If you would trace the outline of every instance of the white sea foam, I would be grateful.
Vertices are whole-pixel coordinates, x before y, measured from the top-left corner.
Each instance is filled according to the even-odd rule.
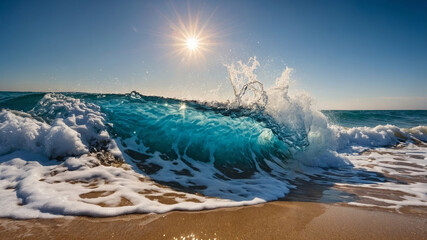
[[[343,150],[346,148],[354,146],[361,147],[377,147],[392,146],[400,142],[410,141],[412,140],[427,141],[427,126],[420,126],[409,129],[401,128],[391,125],[380,125],[372,128],[370,127],[359,127],[347,128],[335,125],[330,128],[335,132],[338,144],[337,150]]]
[[[427,182],[424,181],[427,177],[427,148],[424,146],[417,146],[413,144],[405,144],[397,148],[376,148],[367,154],[345,154],[348,159],[354,164],[355,168],[349,170],[351,175],[351,171],[356,171],[360,169],[380,174],[384,174],[383,181],[379,181],[374,183],[365,181],[363,179],[353,178],[351,182],[347,183],[336,183],[340,187],[349,187],[361,189],[374,189],[378,191],[385,191],[377,196],[371,196],[367,190],[365,195],[358,196],[362,199],[365,198],[384,204],[374,204],[374,206],[398,209],[404,206],[427,206]],[[362,204],[364,203],[352,202],[352,205]]]
[[[77,158],[71,157],[61,164],[55,165],[45,157],[25,152],[17,152],[0,157],[0,202],[1,208],[0,217],[24,218],[47,218],[68,215],[111,216],[132,213],[160,213],[172,210],[197,210],[221,207],[234,206],[264,202],[266,200],[259,198],[255,198],[249,201],[235,201],[224,199],[205,198],[194,194],[179,192],[160,186],[146,177],[133,171],[114,167],[96,166],[97,159],[84,155]],[[166,204],[158,202],[159,198],[173,199],[176,204]],[[94,193],[97,197],[91,198],[87,193]]]
[[[116,154],[121,154],[116,151],[115,143],[109,140],[109,136],[104,124],[105,120],[104,115],[96,105],[83,103],[78,99],[64,96],[60,94],[46,94],[32,111],[45,118],[52,121],[50,124],[46,122],[32,118],[31,115],[22,112],[5,110],[0,111],[0,154],[4,154],[13,151],[20,150],[24,150],[37,153],[43,153],[52,158],[88,153],[90,147],[103,142],[108,142],[108,148]]]
[[[0,154],[4,154],[16,150],[24,150],[37,153],[43,153],[50,157],[54,157],[70,155],[79,155],[88,152],[88,148],[81,142],[81,134],[77,132],[65,124],[63,119],[56,119],[51,126],[43,122],[38,121],[28,116],[20,116],[6,110],[2,110],[0,113]]]

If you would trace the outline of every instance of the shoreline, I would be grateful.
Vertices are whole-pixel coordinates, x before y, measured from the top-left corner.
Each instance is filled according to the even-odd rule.
[[[134,214],[103,218],[85,217],[80,216],[51,219],[41,219],[19,220],[0,218],[0,239],[58,239],[62,238],[83,239],[177,239],[236,239],[427,239],[427,218],[414,215],[393,213],[378,210],[311,202],[299,202],[275,201],[264,204],[199,211],[174,211],[163,214]]]

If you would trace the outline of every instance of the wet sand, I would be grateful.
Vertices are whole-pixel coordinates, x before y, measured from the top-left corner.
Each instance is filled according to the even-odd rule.
[[[22,220],[0,219],[0,239],[160,239],[221,239],[427,239],[427,218],[414,215],[392,213],[376,210],[366,210],[359,208],[307,202],[290,202],[278,201],[253,206],[230,208],[193,212],[182,212],[176,211],[164,214],[136,214],[107,218],[75,217],[70,218]]]

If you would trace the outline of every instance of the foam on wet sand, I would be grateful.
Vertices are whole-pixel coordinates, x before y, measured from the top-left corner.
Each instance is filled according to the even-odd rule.
[[[319,203],[297,202],[272,202],[260,205],[191,212],[171,212],[163,214],[150,214],[128,215],[106,218],[74,217],[70,218],[22,220],[0,219],[0,239],[45,239],[49,238],[60,239],[72,238],[77,239],[85,237],[92,239],[209,239],[425,239],[427,235],[427,224],[426,219],[411,215],[405,215],[372,210],[368,211],[353,207],[342,207]]]

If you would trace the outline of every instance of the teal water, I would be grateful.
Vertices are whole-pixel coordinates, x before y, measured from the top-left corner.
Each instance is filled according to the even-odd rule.
[[[382,125],[389,124],[394,125],[401,128],[410,128],[418,126],[427,126],[427,110],[324,110],[321,112],[328,117],[330,123],[338,125],[345,127],[374,127],[378,125]]]
[[[210,162],[227,177],[236,178],[244,178],[253,175],[258,167],[266,171],[271,171],[266,162],[275,158],[285,161],[290,155],[290,149],[302,149],[306,143],[306,136],[299,136],[295,130],[289,128],[274,126],[261,114],[246,114],[242,111],[228,111],[224,109],[210,107],[193,102],[187,102],[171,99],[143,96],[136,93],[129,95],[106,95],[101,97],[87,96],[87,100],[100,106],[103,112],[107,114],[107,121],[113,124],[111,131],[114,136],[123,139],[133,138],[147,148],[144,153],[150,155],[160,151],[162,159],[169,160],[181,159],[185,161],[197,160],[206,163]]]

